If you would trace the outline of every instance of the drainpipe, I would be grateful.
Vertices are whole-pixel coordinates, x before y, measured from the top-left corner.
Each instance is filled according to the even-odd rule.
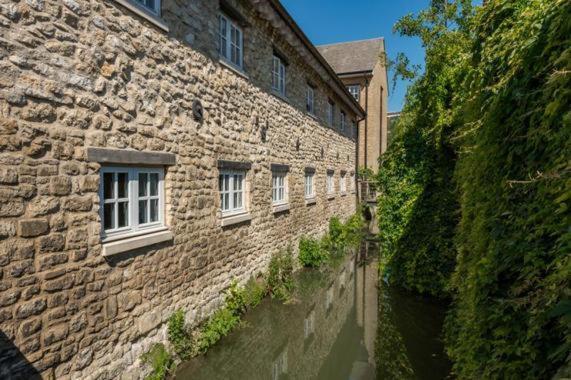
[[[369,78],[366,78],[365,81],[366,87],[365,108],[366,118],[365,116],[364,141],[364,165],[366,169],[368,166],[368,156],[367,152],[368,134],[368,107],[369,85]]]

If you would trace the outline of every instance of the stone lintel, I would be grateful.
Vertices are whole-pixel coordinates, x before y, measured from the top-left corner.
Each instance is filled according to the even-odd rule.
[[[314,174],[316,171],[317,170],[313,167],[306,167],[305,169],[305,173],[310,174]]]
[[[271,171],[276,172],[288,172],[290,169],[289,165],[283,164],[276,164],[272,163],[271,166]]]
[[[252,165],[250,162],[243,162],[224,160],[218,160],[218,169],[225,170],[250,170]]]
[[[158,152],[146,152],[133,150],[115,149],[89,147],[87,150],[87,157],[88,161],[103,163],[139,165],[176,165],[176,155],[172,153]]]

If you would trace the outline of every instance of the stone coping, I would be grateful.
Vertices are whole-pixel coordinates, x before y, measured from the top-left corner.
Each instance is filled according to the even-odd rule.
[[[87,160],[89,161],[103,163],[141,165],[176,165],[176,155],[172,153],[158,152],[148,152],[132,150],[88,147],[87,150]]]
[[[252,217],[250,213],[246,212],[247,213],[236,214],[234,215],[224,216],[220,219],[220,223],[221,227],[225,227],[242,223],[248,222],[252,220]]]
[[[134,237],[102,244],[103,245],[102,252],[103,257],[107,257],[136,249],[171,240],[173,239],[173,233],[167,230]]]

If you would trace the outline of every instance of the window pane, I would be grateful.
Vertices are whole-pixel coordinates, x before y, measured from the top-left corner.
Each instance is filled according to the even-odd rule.
[[[150,202],[150,220],[151,222],[155,222],[158,221],[159,217],[158,204],[158,199],[152,199]]]
[[[219,175],[219,191],[222,192],[224,188],[224,175]]]
[[[157,196],[158,194],[158,189],[159,177],[158,173],[152,173],[148,176],[150,176],[150,195],[153,196]]]
[[[113,199],[114,197],[114,184],[113,179],[114,173],[104,173],[104,180],[103,178],[104,186],[104,199]]]
[[[233,202],[234,208],[238,208],[239,207],[238,202],[238,194],[240,193],[233,193]]]
[[[243,193],[241,192],[237,193],[236,192],[237,197],[236,204],[235,202],[235,207],[239,209],[240,208],[242,208]]]
[[[230,198],[228,193],[227,192],[224,196],[224,205],[223,209],[225,210],[229,210],[230,208]]]
[[[146,173],[139,173],[139,184],[138,182],[139,190],[139,196],[146,196],[148,195],[147,188],[148,178],[148,174]]]
[[[128,196],[128,173],[117,173],[118,191],[118,198],[127,198]]]
[[[128,202],[119,202],[118,205],[118,228],[120,228],[125,227],[129,225],[128,216]]]
[[[148,201],[146,200],[141,200],[143,201],[139,201],[139,224],[144,224],[148,222],[147,212],[148,206]]]
[[[229,191],[230,189],[230,177],[229,175],[225,175],[224,178],[224,191]]]
[[[104,229],[106,230],[115,228],[114,227],[114,214],[115,206],[114,202],[109,204],[105,204],[104,207]]]

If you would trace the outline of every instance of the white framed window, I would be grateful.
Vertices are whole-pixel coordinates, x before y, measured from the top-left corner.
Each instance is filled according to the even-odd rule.
[[[340,180],[340,192],[342,193],[346,193],[347,189],[346,184],[346,175],[345,173],[341,173]]]
[[[164,227],[164,169],[160,168],[105,167],[101,167],[100,195],[101,203],[100,211],[102,223],[102,234],[104,239],[127,237],[160,227]]]
[[[314,88],[310,85],[308,83],[306,91],[306,110],[309,114],[313,115],[315,114],[314,103],[314,98],[315,92]]]
[[[225,170],[220,172],[219,177],[220,207],[223,215],[236,214],[246,211],[245,206],[244,187],[245,189],[245,171],[239,171]]]
[[[348,85],[347,88],[348,92],[358,101],[360,100],[360,85]]]
[[[312,172],[306,172],[305,175],[305,197],[307,198],[311,198],[315,197],[314,184],[314,173]]]
[[[326,183],[327,189],[327,194],[333,194],[334,192],[334,171],[333,173],[332,171],[327,173]]]
[[[341,111],[340,116],[340,127],[341,131],[344,131],[346,126],[346,115],[344,111]]]
[[[235,66],[241,69],[243,68],[243,36],[242,29],[232,20],[223,14],[219,14],[219,53],[221,58]]]
[[[279,95],[286,96],[286,68],[285,64],[281,58],[275,55],[273,56],[272,77],[272,90],[276,91]]]
[[[272,203],[275,205],[287,203],[287,172],[272,172]]]
[[[333,126],[334,124],[334,119],[335,105],[333,101],[329,100],[327,104],[327,121],[328,125]]]
[[[351,192],[355,192],[355,174],[353,173],[351,173],[350,178],[350,188]]]

